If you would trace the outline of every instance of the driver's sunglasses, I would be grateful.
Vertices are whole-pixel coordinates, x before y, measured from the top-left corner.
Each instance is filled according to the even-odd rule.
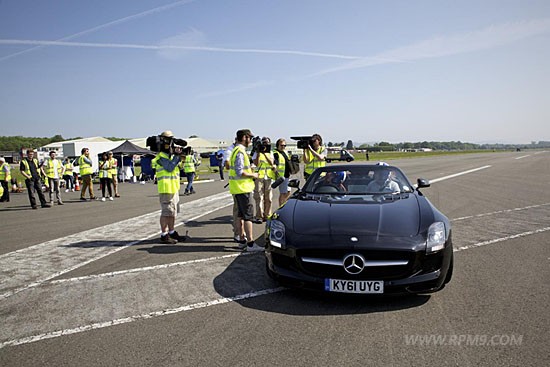
[[[280,144],[280,147],[285,147],[288,145],[284,144]]]

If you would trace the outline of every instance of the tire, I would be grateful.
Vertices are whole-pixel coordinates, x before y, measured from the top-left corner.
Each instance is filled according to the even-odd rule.
[[[449,269],[448,269],[444,283],[445,284],[449,283],[451,279],[453,274],[454,262],[454,256],[453,256],[449,265]]]

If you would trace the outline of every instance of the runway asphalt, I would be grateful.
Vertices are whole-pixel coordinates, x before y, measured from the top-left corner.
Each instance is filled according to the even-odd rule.
[[[230,222],[232,199],[215,174],[212,182],[197,183],[195,195],[181,197],[182,211],[177,221],[179,234],[188,233],[188,241],[175,245],[160,245],[158,223],[159,207],[155,184],[120,184],[121,197],[112,202],[80,202],[77,193],[62,193],[66,205],[31,210],[26,194],[13,194],[10,203],[0,203],[0,366],[365,366],[547,366],[550,362],[547,342],[550,336],[548,305],[550,301],[550,151],[489,153],[393,161],[414,182],[418,176],[432,180],[432,187],[422,190],[432,203],[452,221],[455,264],[453,281],[442,291],[431,295],[383,298],[348,297],[284,289],[266,276],[264,254],[242,254],[233,242]],[[261,242],[263,225],[254,225],[255,237]]]

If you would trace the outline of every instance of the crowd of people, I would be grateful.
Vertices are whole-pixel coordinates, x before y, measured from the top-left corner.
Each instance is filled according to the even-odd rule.
[[[78,179],[74,172],[73,161],[67,157],[63,160],[59,159],[55,151],[50,151],[48,157],[40,163],[36,157],[33,149],[27,149],[25,157],[20,161],[19,169],[24,179],[30,203],[32,209],[38,209],[37,195],[41,208],[48,208],[55,204],[64,205],[61,193],[63,185],[66,192],[73,192],[77,189]],[[105,152],[100,161],[99,174],[102,197],[100,201],[113,200],[113,192],[115,197],[119,197],[117,181],[117,161],[113,156],[112,152]],[[85,196],[88,190],[90,200],[95,200],[92,178],[93,172],[89,149],[84,147],[78,160],[82,185],[80,201],[88,201]],[[0,182],[2,189],[0,202],[9,202],[10,185],[12,192],[21,192],[16,179],[11,174],[11,166],[0,156]],[[44,185],[48,194],[48,201],[44,193]],[[107,189],[109,196],[105,195]]]
[[[278,207],[283,205],[290,196],[289,180],[291,175],[298,172],[286,150],[286,140],[282,138],[277,139],[273,152],[271,148],[271,140],[268,136],[261,138],[253,149],[251,158],[247,152],[254,136],[248,128],[236,131],[235,142],[222,153],[216,155],[221,181],[224,180],[224,169],[228,172],[229,190],[233,197],[233,224],[234,240],[242,250],[262,252],[263,248],[254,242],[253,223],[263,223],[272,215],[274,187],[279,190]],[[173,134],[170,130],[159,134],[160,142],[159,151],[151,162],[151,166],[155,172],[155,176],[161,209],[160,222],[161,235],[160,242],[166,244],[173,244],[186,240],[175,231],[176,216],[179,212],[180,170],[186,177],[188,182],[183,195],[196,194],[193,185],[198,163],[193,153],[189,150],[172,144]],[[51,151],[48,158],[41,163],[34,157],[34,151],[29,149],[20,164],[20,171],[24,177],[31,207],[37,209],[36,195],[43,208],[51,207],[55,203],[63,205],[61,194],[61,183],[64,179],[65,192],[74,191],[76,182],[73,173],[73,162],[68,159],[62,161],[56,157],[56,151]],[[101,191],[101,201],[111,201],[120,196],[118,192],[116,159],[113,158],[112,152],[104,152],[99,161],[99,176]],[[307,148],[303,149],[304,174],[307,178],[316,168],[324,166],[327,152],[323,145],[321,135],[315,134],[310,138]],[[78,161],[81,185],[80,200],[82,201],[95,200],[92,178],[93,174],[92,161],[89,148],[83,148]],[[10,169],[8,164],[0,157],[1,201],[9,201],[9,193]],[[47,201],[42,188],[42,182],[46,183],[49,201]]]

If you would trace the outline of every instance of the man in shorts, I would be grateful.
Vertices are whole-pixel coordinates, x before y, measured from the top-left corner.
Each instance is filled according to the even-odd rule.
[[[249,129],[238,130],[236,135],[237,143],[232,152],[230,157],[229,178],[229,188],[237,207],[239,222],[243,224],[237,228],[244,228],[244,233],[239,233],[242,239],[246,234],[246,239],[239,247],[248,251],[254,252],[263,250],[265,249],[255,243],[253,235],[253,226],[252,222],[253,216],[253,207],[251,201],[251,194],[254,190],[254,179],[258,179],[258,173],[252,171],[250,160],[246,152],[246,148],[250,145],[253,135]]]
[[[171,131],[164,131],[159,137],[161,140],[160,151],[152,161],[150,165],[155,169],[156,173],[157,186],[161,208],[160,224],[161,230],[160,242],[166,244],[175,244],[179,241],[183,240],[175,230],[175,220],[179,210],[180,169],[182,168],[181,157],[182,150],[178,147],[173,148],[172,140],[174,137]]]

